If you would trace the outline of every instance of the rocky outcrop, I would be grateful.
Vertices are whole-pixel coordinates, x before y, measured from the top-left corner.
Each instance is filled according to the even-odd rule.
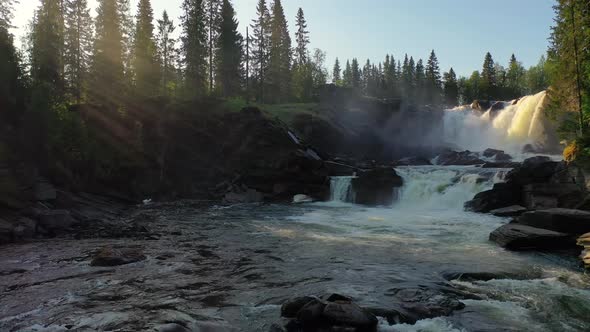
[[[503,226],[497,229],[490,234],[490,240],[495,242],[506,249],[515,250],[545,250],[569,248],[575,246],[575,239],[572,235],[515,223],[511,223]]]
[[[482,154],[484,157],[489,158],[493,158],[497,162],[506,162],[512,160],[512,157],[501,150],[491,149],[486,149]]]
[[[517,219],[517,224],[525,225],[568,234],[581,235],[590,232],[590,212],[578,210],[570,209],[554,208],[556,209],[541,210],[526,212]]]
[[[353,190],[355,194],[355,203],[366,205],[391,205],[394,201],[394,188],[403,186],[403,179],[397,174],[393,168],[389,167],[380,167],[374,169],[358,173],[357,177],[353,178],[351,182]]]
[[[436,157],[435,162],[437,165],[448,166],[459,166],[476,165],[480,165],[485,164],[485,161],[481,160],[477,154],[470,151],[464,151],[460,152],[454,151],[448,151],[443,153]]]
[[[465,204],[466,209],[476,212],[485,212],[514,205],[520,205],[530,210],[561,207],[566,208],[572,208],[580,203],[585,195],[585,189],[583,177],[577,167],[561,162],[553,161],[549,158],[540,156],[527,159],[520,166],[515,168],[506,175],[506,182],[495,185],[493,189],[478,194],[470,201]]]

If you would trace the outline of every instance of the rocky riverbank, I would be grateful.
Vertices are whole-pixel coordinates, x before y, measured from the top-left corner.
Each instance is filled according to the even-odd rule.
[[[477,212],[490,213],[503,217],[513,217],[511,222],[499,228],[490,234],[490,240],[510,250],[558,250],[565,249],[576,250],[578,244],[583,246],[587,243],[582,235],[590,231],[590,213],[586,204],[588,192],[583,172],[577,165],[553,161],[547,157],[534,157],[526,160],[519,166],[515,168],[506,175],[506,181],[495,185],[493,189],[479,193],[470,201],[465,204],[466,209]],[[584,252],[581,258],[585,258]]]

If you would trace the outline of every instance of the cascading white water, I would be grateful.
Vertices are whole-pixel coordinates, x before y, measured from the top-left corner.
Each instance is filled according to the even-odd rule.
[[[336,176],[330,178],[330,187],[331,201],[338,202],[354,202],[354,193],[352,189],[352,182],[353,176]]]
[[[523,146],[527,144],[538,146],[551,146],[553,136],[545,118],[544,111],[546,92],[544,91],[534,95],[523,97],[517,102],[498,111],[489,110],[482,114],[469,108],[461,107],[445,111],[444,120],[443,138],[446,143],[458,149],[464,149],[474,151],[482,151],[488,148],[495,148],[504,150],[511,154],[517,154],[521,153]]]
[[[423,209],[462,209],[464,202],[471,200],[475,194],[491,188],[493,184],[501,181],[506,170],[488,169],[484,169],[472,167],[401,167],[396,169],[397,173],[404,179],[404,185],[400,191],[399,199],[396,206],[402,208],[410,208],[415,207]]]

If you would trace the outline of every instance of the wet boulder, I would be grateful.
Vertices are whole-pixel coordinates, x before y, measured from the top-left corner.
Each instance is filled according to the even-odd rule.
[[[480,165],[485,164],[485,161],[481,160],[477,154],[470,151],[464,151],[460,152],[454,151],[448,151],[439,155],[436,159],[436,164],[446,166],[459,166]]]
[[[323,315],[330,325],[340,327],[352,327],[362,331],[369,331],[376,330],[378,319],[366,310],[351,302],[337,301],[339,302],[328,302],[323,311]]]
[[[403,323],[414,324],[419,320],[451,315],[454,311],[463,309],[465,306],[460,300],[465,298],[464,294],[448,286],[438,284],[434,284],[429,287],[423,286],[412,286],[389,290],[394,297],[396,310],[401,314],[398,318]]]
[[[522,214],[517,220],[517,224],[540,228],[557,232],[580,235],[590,232],[590,212],[586,211],[570,209],[557,208],[553,209],[533,211]]]
[[[498,183],[494,185],[493,189],[479,193],[472,200],[465,203],[465,209],[470,211],[487,213],[493,210],[502,208],[509,206],[520,204],[521,198],[519,190],[513,186],[507,183]]]
[[[490,240],[509,250],[545,250],[571,248],[575,246],[575,238],[568,234],[521,224],[512,223],[503,226],[497,229],[490,234]]]
[[[499,154],[503,154],[504,152],[505,151],[495,149],[487,148],[482,154],[483,156],[487,158],[491,158]]]
[[[307,304],[317,299],[317,297],[307,296],[299,297],[290,300],[284,303],[281,307],[281,316],[288,318],[296,318],[299,311]]]
[[[548,157],[542,156],[537,156],[525,160],[520,167],[516,168],[507,174],[506,179],[507,182],[522,186],[533,183],[542,183],[549,182],[552,176],[556,174],[559,169],[561,163],[553,161]]]
[[[403,179],[397,174],[393,168],[389,167],[379,167],[367,171],[361,172],[356,177],[351,180],[352,189],[355,194],[355,203],[374,206],[389,205],[393,204],[395,199],[394,194],[394,188],[403,186]]]
[[[502,208],[501,208],[490,211],[490,213],[496,216],[501,217],[514,217],[519,216],[527,211],[528,210],[524,207],[519,205],[515,205]]]

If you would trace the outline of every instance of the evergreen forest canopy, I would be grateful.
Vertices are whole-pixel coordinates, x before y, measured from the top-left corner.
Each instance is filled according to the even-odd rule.
[[[564,136],[584,142],[590,107],[590,8],[589,0],[558,0],[555,6],[556,17],[549,50],[536,65],[526,69],[513,54],[506,67],[494,61],[491,53],[486,53],[481,71],[474,71],[470,77],[458,77],[453,68],[442,72],[434,49],[425,60],[406,55],[399,57],[386,55],[383,62],[373,63],[368,60],[363,64],[357,59],[339,60],[328,71],[325,51],[309,49],[310,35],[303,9],[299,9],[295,18],[296,30],[291,36],[281,1],[259,0],[247,37],[239,33],[236,13],[230,0],[182,0],[182,17],[174,19],[165,12],[155,15],[149,0],[139,0],[135,16],[131,13],[130,0],[98,0],[97,18],[91,16],[87,0],[42,0],[31,21],[23,49],[17,49],[10,31],[12,13],[19,0],[0,0],[0,95],[1,121],[13,134],[6,138],[41,163],[56,158],[84,160],[91,165],[103,157],[84,119],[71,110],[90,105],[117,114],[110,119],[113,126],[132,127],[134,134],[127,137],[147,149],[149,123],[141,120],[141,110],[152,107],[156,99],[159,110],[179,103],[210,98],[264,104],[313,101],[318,90],[329,81],[370,97],[399,99],[412,104],[452,106],[477,99],[508,100],[549,88],[552,112],[558,117],[573,120],[564,122]],[[581,144],[575,151],[584,151],[586,144]]]

